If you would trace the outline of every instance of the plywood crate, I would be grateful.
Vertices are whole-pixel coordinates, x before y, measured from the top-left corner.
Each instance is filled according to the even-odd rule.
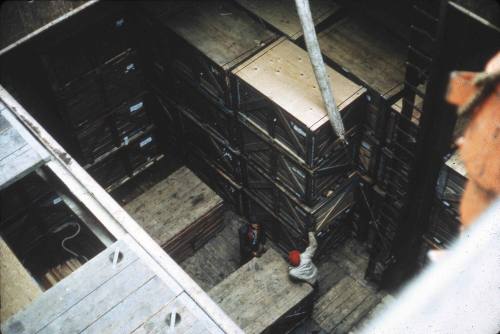
[[[234,110],[223,105],[219,105],[214,103],[207,97],[194,90],[190,86],[185,86],[178,102],[183,108],[186,111],[200,123],[207,127],[208,127],[220,137],[228,142],[233,148],[238,149],[241,147],[241,141],[238,127],[239,127]]]
[[[369,90],[367,96],[378,106],[377,100],[384,100],[392,102],[401,95],[404,81],[406,53],[406,43],[376,22],[359,14],[352,14],[334,23],[328,28],[318,34],[319,44],[324,55],[329,59],[331,64],[357,82],[362,83]]]
[[[261,131],[271,143],[294,159],[312,169],[320,164],[337,138],[329,121],[319,89],[316,82],[307,52],[283,37],[233,70],[236,81],[237,100],[235,106],[239,114],[240,121]],[[334,95],[346,129],[350,129],[362,122],[365,101],[363,97],[365,89],[328,67],[327,72],[330,77]]]
[[[175,45],[172,49],[170,62],[174,73],[184,81],[213,100],[217,104],[229,106],[231,100],[229,88],[229,74],[231,69],[276,38],[275,34],[268,30],[246,12],[230,1],[214,1],[176,1],[179,5],[177,9],[163,14],[156,17],[159,29],[168,34],[170,43]]]
[[[249,164],[254,164],[261,168],[271,179],[283,186],[295,196],[299,199],[307,204],[312,206],[321,201],[338,179],[343,177],[351,171],[355,169],[354,161],[357,154],[359,139],[359,127],[352,128],[347,134],[349,144],[346,146],[338,140],[333,142],[328,152],[323,159],[315,168],[311,168],[304,164],[302,164],[274,146],[267,139],[263,133],[250,127],[241,126],[240,130],[242,135],[242,152]]]
[[[332,187],[328,195],[320,202],[312,207],[307,206],[288,192],[285,188],[274,182],[269,178],[257,166],[251,165],[247,165],[247,188],[249,193],[262,200],[265,206],[283,220],[294,226],[296,230],[304,232],[311,228],[317,229],[318,231],[326,228],[338,217],[353,207],[356,201],[358,180],[354,173],[348,176],[345,176],[343,180],[338,180],[336,185]]]
[[[240,184],[244,182],[246,164],[239,151],[231,146],[225,139],[221,137],[208,126],[199,122],[189,111],[182,107],[179,109],[181,116],[181,122],[183,131],[182,138],[186,143],[190,143],[201,150],[209,160],[233,179]]]
[[[303,35],[302,27],[297,13],[296,6],[293,0],[271,1],[259,0],[261,1],[249,0],[236,0],[237,3],[265,22],[267,24],[292,40],[299,40]],[[340,5],[333,1],[329,0],[311,0],[310,5],[313,22],[316,27],[333,16],[339,14],[341,9]]]

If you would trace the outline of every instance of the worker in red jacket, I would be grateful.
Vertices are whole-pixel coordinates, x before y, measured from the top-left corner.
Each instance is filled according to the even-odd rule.
[[[312,261],[317,248],[317,242],[315,236],[313,232],[308,233],[309,244],[305,251],[301,253],[297,250],[293,250],[289,252],[288,260],[291,266],[289,268],[289,274],[292,279],[304,281],[310,284],[316,288],[317,286],[318,274],[318,270]]]

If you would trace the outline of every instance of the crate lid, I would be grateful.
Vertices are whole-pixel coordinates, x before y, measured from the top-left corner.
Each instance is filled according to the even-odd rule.
[[[276,29],[295,41],[303,35],[302,29],[294,1],[292,0],[271,1],[267,0],[235,0],[243,7],[262,19]],[[310,4],[313,20],[315,25],[320,23],[340,10],[340,5],[333,1],[329,0],[311,0]]]
[[[318,34],[319,44],[324,55],[338,65],[354,75],[371,88],[383,96],[397,86],[402,87],[405,73],[406,45],[395,36],[375,22],[363,17],[354,16],[345,18],[335,23],[329,28]]]
[[[182,9],[177,11],[174,15],[163,16],[159,18],[168,27],[207,57],[225,70],[230,69],[266,45],[277,37],[276,35],[250,16],[247,12],[240,8],[230,1],[211,1],[182,1]]]
[[[467,177],[467,172],[464,164],[459,154],[458,150],[454,152],[454,153],[445,163],[448,167],[464,177]]]
[[[290,41],[283,37],[272,44],[233,70],[235,75],[246,82],[301,122],[313,131],[328,121],[327,111],[324,106],[322,98],[307,52]],[[327,71],[330,78],[335,100],[341,111],[364,94],[366,90],[339,73],[327,66]]]

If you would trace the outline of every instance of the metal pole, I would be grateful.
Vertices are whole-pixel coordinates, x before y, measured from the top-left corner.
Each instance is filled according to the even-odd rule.
[[[328,78],[316,34],[308,0],[295,0],[295,2],[302,27],[305,41],[310,59],[312,64],[316,79],[320,88],[324,104],[328,114],[330,122],[336,134],[341,140],[345,142],[345,131],[341,116],[334,99],[331,86]]]

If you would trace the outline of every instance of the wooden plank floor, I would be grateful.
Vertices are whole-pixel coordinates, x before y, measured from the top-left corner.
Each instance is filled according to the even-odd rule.
[[[296,334],[316,331],[324,333],[348,333],[362,327],[363,321],[374,314],[374,309],[383,301],[390,297],[383,292],[379,292],[376,288],[363,279],[368,262],[368,255],[361,243],[354,240],[348,240],[344,244],[321,257],[316,263],[319,270],[319,287],[318,298],[315,303],[312,319],[294,331]],[[225,228],[200,249],[191,257],[181,263],[181,267],[207,292],[239,268],[239,254],[238,229],[243,222],[238,216],[231,212],[227,212],[224,220]],[[268,241],[267,247],[272,247],[272,243]]]
[[[239,268],[240,264],[239,248],[238,229],[243,223],[242,219],[233,213],[229,211],[224,214],[224,229],[202,247],[191,257],[183,261],[180,265],[200,286],[206,292],[223,280]]]

